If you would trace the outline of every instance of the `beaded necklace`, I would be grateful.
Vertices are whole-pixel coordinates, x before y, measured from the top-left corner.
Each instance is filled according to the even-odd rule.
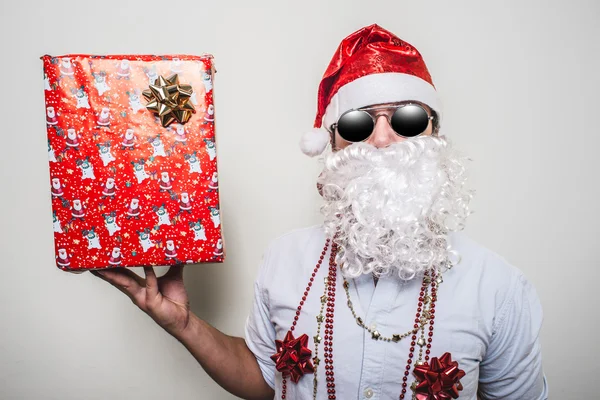
[[[433,269],[424,273],[421,289],[419,295],[413,328],[402,334],[394,334],[390,337],[382,336],[378,331],[365,326],[363,320],[357,316],[350,298],[348,282],[344,279],[344,288],[347,298],[347,304],[359,326],[371,333],[372,339],[396,343],[411,335],[411,340],[408,357],[402,378],[402,389],[398,399],[404,399],[406,395],[407,381],[412,366],[416,381],[410,386],[413,392],[412,399],[421,400],[436,400],[440,398],[457,398],[462,386],[459,380],[465,375],[464,371],[459,369],[457,361],[452,361],[450,353],[446,352],[440,358],[434,357],[430,360],[431,345],[433,337],[437,288],[442,282],[442,276]],[[304,374],[313,373],[313,399],[316,399],[318,386],[317,371],[321,361],[318,356],[319,344],[323,342],[327,395],[327,399],[336,400],[335,376],[333,362],[333,337],[337,267],[336,259],[338,243],[332,243],[329,259],[329,272],[325,280],[324,294],[320,297],[321,303],[320,313],[316,316],[317,324],[317,332],[313,339],[315,346],[315,355],[311,358],[312,353],[308,346],[308,336],[304,333],[296,339],[293,334],[302,309],[331,242],[328,238],[310,278],[298,307],[292,324],[284,339],[275,341],[277,353],[270,357],[276,364],[276,369],[283,374],[281,399],[286,399],[288,377],[296,384]],[[419,347],[418,359],[412,365],[416,346]],[[325,322],[324,338],[320,336],[322,322]]]

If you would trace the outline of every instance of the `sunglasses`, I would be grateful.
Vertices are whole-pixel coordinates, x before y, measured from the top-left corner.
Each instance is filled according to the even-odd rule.
[[[408,103],[397,106],[376,106],[350,110],[343,113],[336,123],[332,124],[331,129],[333,133],[337,127],[339,135],[345,140],[349,142],[361,142],[367,139],[372,133],[376,123],[376,119],[379,115],[373,113],[373,111],[384,109],[389,110],[394,110],[392,114],[384,114],[390,125],[397,135],[406,138],[416,137],[424,133],[434,116],[430,116],[427,112],[421,105],[413,103]]]

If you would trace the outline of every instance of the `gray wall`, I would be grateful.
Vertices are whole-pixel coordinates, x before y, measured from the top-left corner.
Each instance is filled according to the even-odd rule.
[[[362,26],[379,23],[421,50],[445,105],[444,133],[473,158],[472,181],[477,191],[466,233],[522,269],[535,284],[544,306],[545,318],[542,339],[545,370],[553,399],[593,398],[599,372],[596,333],[598,328],[597,285],[599,280],[598,153],[599,29],[600,3],[591,1],[450,1],[359,1],[237,1],[178,1],[169,6],[163,1],[47,1],[2,2],[0,14],[2,141],[0,207],[2,211],[0,281],[0,399],[232,399],[210,379],[187,351],[113,287],[89,274],[74,275],[59,271],[54,265],[41,60],[41,54],[213,53],[216,61],[215,95],[222,217],[228,257],[223,265],[186,266],[185,277],[194,312],[228,334],[242,335],[245,318],[251,306],[252,282],[267,241],[290,229],[320,222],[315,185],[320,163],[301,154],[297,146],[301,133],[313,126],[318,83],[336,47],[344,37]],[[181,18],[180,35],[167,35],[159,25],[164,9]],[[168,28],[174,28],[172,20],[163,20]]]

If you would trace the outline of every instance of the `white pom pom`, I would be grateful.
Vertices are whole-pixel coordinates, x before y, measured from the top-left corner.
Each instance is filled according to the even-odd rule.
[[[330,141],[330,137],[328,132],[325,129],[321,128],[319,129],[314,129],[310,131],[303,134],[300,141],[300,147],[303,153],[309,156],[313,157],[321,154],[325,149]]]

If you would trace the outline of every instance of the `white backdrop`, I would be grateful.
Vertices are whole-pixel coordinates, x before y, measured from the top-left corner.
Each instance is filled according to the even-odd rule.
[[[472,180],[477,192],[466,231],[471,237],[521,268],[536,286],[546,313],[542,336],[544,364],[553,399],[594,398],[599,372],[597,286],[599,279],[598,152],[600,148],[597,119],[599,100],[600,3],[592,1],[386,1],[367,3],[363,1],[175,1],[56,1],[48,2],[17,1],[0,3],[2,140],[0,206],[1,213],[0,344],[0,399],[229,399],[234,398],[213,382],[185,349],[113,287],[88,273],[75,276],[58,270],[54,264],[41,61],[41,54],[213,53],[218,72],[215,78],[216,121],[221,203],[227,258],[226,263],[185,267],[185,279],[195,313],[226,333],[240,336],[251,304],[252,285],[262,252],[271,239],[291,229],[319,223],[319,200],[315,185],[320,163],[301,154],[297,145],[301,133],[313,126],[318,82],[341,39],[361,27],[375,22],[416,46],[423,55],[446,107],[443,132],[473,158]]]

